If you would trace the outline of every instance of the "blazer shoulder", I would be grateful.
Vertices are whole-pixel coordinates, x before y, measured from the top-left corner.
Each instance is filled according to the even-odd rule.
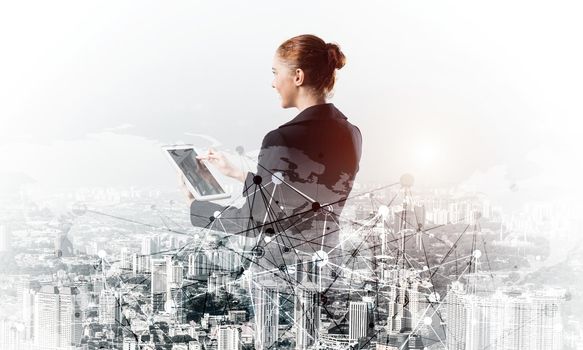
[[[262,146],[263,150],[265,148],[273,146],[277,146],[286,145],[286,143],[284,137],[280,129],[274,129],[266,134],[263,139],[261,148]]]

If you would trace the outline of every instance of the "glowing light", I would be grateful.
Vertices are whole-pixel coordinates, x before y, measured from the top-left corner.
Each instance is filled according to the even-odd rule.
[[[440,157],[439,149],[437,145],[425,141],[425,142],[418,143],[414,149],[414,158],[417,164],[421,167],[429,167],[435,165],[438,161]]]
[[[272,176],[272,182],[276,185],[278,185],[282,183],[283,181],[283,174],[280,172],[275,172]]]
[[[325,266],[328,262],[328,255],[325,251],[321,250],[318,251],[314,253],[312,258],[316,263],[318,267],[322,267]]]

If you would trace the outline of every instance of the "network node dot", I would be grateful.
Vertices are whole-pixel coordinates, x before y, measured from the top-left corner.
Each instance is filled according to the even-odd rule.
[[[221,213],[220,211],[216,211],[213,213],[213,217],[218,218],[220,218],[221,214]]]
[[[413,175],[409,174],[403,174],[400,179],[400,183],[402,187],[408,188],[412,187],[414,183],[414,179]]]
[[[430,317],[425,317],[424,320],[424,324],[429,326],[430,325],[432,324],[432,318]]]
[[[106,253],[105,250],[99,250],[98,253],[98,257],[102,259],[106,257]]]
[[[315,213],[316,212],[321,208],[321,206],[319,202],[313,202],[312,205],[312,209]]]
[[[430,302],[435,303],[433,302],[438,302],[440,300],[440,296],[438,292],[434,292],[430,294],[428,298]]]
[[[280,172],[275,172],[272,176],[272,182],[276,185],[278,185],[282,183],[283,181],[283,174]]]
[[[165,302],[164,308],[166,312],[170,312],[175,311],[176,307],[174,300],[170,299]]]
[[[475,250],[472,255],[473,255],[473,257],[477,259],[481,257],[482,254],[480,250]]]
[[[265,252],[264,248],[260,246],[255,246],[252,250],[253,256],[257,258],[261,258],[264,256]]]
[[[318,250],[320,251],[315,252],[312,257],[312,260],[315,261],[318,267],[322,267],[326,265],[328,263],[329,257],[328,259],[328,254],[324,251],[322,250]]]
[[[255,175],[253,178],[253,183],[257,185],[260,185],[262,182],[262,177],[258,175]]]
[[[389,208],[387,206],[383,205],[381,205],[378,210],[378,213],[381,217],[386,218],[388,216],[389,212]]]

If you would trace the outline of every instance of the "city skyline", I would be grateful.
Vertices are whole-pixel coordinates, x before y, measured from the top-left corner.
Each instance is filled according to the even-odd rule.
[[[449,0],[427,3],[377,1],[359,5],[347,0],[314,2],[300,0],[292,4],[194,1],[105,3],[33,1],[0,3],[0,77],[0,350],[579,350],[583,348],[583,201],[580,129],[583,49],[580,42],[582,3],[566,2],[549,4],[527,1],[478,3]],[[191,143],[200,155],[212,148],[205,163],[228,195],[206,202],[184,186],[162,147]],[[313,45],[308,55],[302,45]]]

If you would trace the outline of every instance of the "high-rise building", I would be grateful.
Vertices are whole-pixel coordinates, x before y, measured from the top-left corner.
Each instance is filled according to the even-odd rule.
[[[121,325],[122,317],[122,302],[120,293],[110,289],[103,289],[100,294],[99,301],[99,323],[106,325]]]
[[[34,341],[36,346],[40,349],[50,349],[78,345],[82,335],[82,322],[81,311],[77,299],[79,293],[76,287],[60,287],[46,285],[42,287],[35,296],[34,319]]]
[[[35,296],[38,291],[41,287],[39,282],[34,280],[31,281],[29,278],[25,277],[16,283],[16,293],[18,298],[21,303],[22,307],[22,320],[25,327],[24,333],[26,339],[32,339],[33,335],[34,323],[34,314]]]
[[[34,321],[33,321],[36,326],[34,329],[34,341],[36,345],[56,348],[60,346],[60,300],[58,287],[54,286],[43,286],[39,291],[35,297]]]
[[[240,338],[240,329],[232,326],[219,326],[218,331],[218,345],[217,350],[239,350],[242,348]]]
[[[8,350],[27,350],[31,348],[31,343],[26,337],[26,330],[25,325],[21,322],[11,321],[13,320],[0,319],[0,348]]]
[[[188,260],[188,275],[192,278],[203,280],[207,279],[209,275],[213,270],[211,266],[211,263],[207,256],[205,252],[201,250],[195,253],[189,255]]]
[[[127,247],[123,247],[120,252],[120,267],[122,270],[126,270],[126,271],[131,269],[131,262],[129,249]]]
[[[165,311],[170,313],[174,318],[176,322],[181,324],[186,323],[186,313],[184,309],[184,294],[182,290],[177,284],[173,283],[168,285],[167,297],[169,302],[165,304],[168,305],[169,309]]]
[[[158,236],[154,236],[150,237],[145,237],[142,239],[141,252],[142,255],[150,255],[157,254],[160,250],[160,237]]]
[[[452,350],[465,349],[471,350],[487,348],[494,350],[514,349],[519,350],[531,349],[538,350],[547,350],[562,349],[562,328],[561,305],[564,300],[564,291],[559,289],[552,289],[521,292],[499,289],[494,293],[489,295],[468,293],[468,289],[460,283],[456,283],[451,286],[445,301],[447,326],[446,331],[447,347]]]
[[[357,341],[361,338],[365,337],[369,334],[370,330],[369,324],[372,322],[370,308],[370,303],[366,302],[350,302],[349,307],[349,341]]]
[[[320,323],[320,297],[315,284],[310,282],[307,282],[302,285],[298,285],[296,288],[295,311],[296,343],[296,349],[301,350],[306,350],[315,343],[317,342]]]
[[[181,263],[176,261],[170,256],[165,256],[166,267],[167,283],[169,284],[173,283],[181,286],[183,278],[183,267]]]
[[[147,255],[142,255],[135,253],[133,254],[132,255],[132,267],[133,273],[134,275],[139,274],[146,273],[150,272],[151,256]]]
[[[279,294],[278,285],[272,281],[261,281],[255,285],[254,300],[255,324],[255,345],[256,349],[263,349],[276,348],[278,338],[279,318]]]
[[[151,293],[152,307],[154,312],[163,310],[166,299],[165,292],[166,294],[167,288],[166,261],[163,259],[151,259]]]
[[[82,321],[81,312],[78,301],[79,290],[75,287],[59,287],[60,297],[60,316],[61,338],[61,346],[78,345],[82,335]]]
[[[419,295],[419,282],[414,272],[401,269],[391,270],[387,275],[390,282],[390,288],[388,294],[389,301],[387,327],[389,333],[394,333],[411,332],[418,322]]]

